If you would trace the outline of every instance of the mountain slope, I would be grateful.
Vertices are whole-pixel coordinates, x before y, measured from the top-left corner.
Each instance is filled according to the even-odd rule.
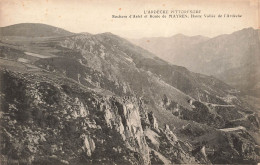
[[[1,53],[2,83],[6,84],[1,90],[1,100],[3,100],[1,122],[10,124],[2,125],[2,134],[5,138],[3,144],[8,144],[1,153],[4,158],[14,161],[21,161],[25,159],[37,164],[41,160],[53,159],[59,161],[72,164],[87,163],[156,164],[164,162],[179,163],[217,163],[254,162],[258,160],[256,144],[249,133],[256,132],[259,128],[258,116],[253,112],[251,107],[244,103],[239,97],[235,89],[212,77],[194,73],[183,67],[172,65],[156,57],[147,51],[130,43],[126,40],[110,33],[96,34],[76,34],[69,36],[52,38],[30,39],[24,39],[22,48],[17,42],[1,40]],[[41,149],[35,141],[26,142],[26,137],[36,134],[46,134],[47,138]],[[18,152],[14,158],[9,151],[14,151]],[[24,154],[22,148],[30,148],[28,152]],[[45,151],[51,147],[51,156]],[[24,131],[25,137],[16,136]],[[64,141],[74,145],[66,147]],[[22,141],[20,147],[16,145],[18,141]],[[44,111],[43,118],[38,116]],[[108,143],[115,138],[115,143]],[[46,123],[48,129],[45,130]],[[67,134],[71,134],[68,139]],[[107,155],[103,153],[112,153]]]
[[[10,36],[29,37],[47,37],[64,36],[70,35],[74,34],[70,32],[63,29],[48,25],[43,24],[29,23],[20,23],[22,24],[17,24],[4,27],[1,27],[0,30],[0,36]]]
[[[138,40],[137,44],[155,53],[160,57],[174,64],[184,66],[193,71],[209,75],[214,75],[227,83],[247,93],[255,96],[259,96],[259,72],[260,50],[259,31],[252,28],[248,28],[226,35],[222,35],[209,39],[196,39],[197,42],[192,42],[194,37],[185,37],[186,40],[175,37],[174,38],[180,42],[181,46],[176,46],[176,41],[171,38],[173,37],[158,39],[152,47],[148,46],[150,42],[143,42],[143,39]],[[152,42],[153,38],[147,39]]]
[[[151,38],[133,39],[129,40],[133,43],[157,55],[161,58],[174,64],[178,64],[178,60],[179,56],[181,56],[186,49],[192,47],[197,44],[208,40],[209,38],[202,36],[191,36],[193,37],[186,36],[182,34],[178,34],[171,37],[155,37]]]

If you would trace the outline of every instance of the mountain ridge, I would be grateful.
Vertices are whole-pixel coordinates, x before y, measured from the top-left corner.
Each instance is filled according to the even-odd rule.
[[[75,34],[73,33],[60,28],[53,26],[40,23],[19,23],[21,24],[16,24],[3,27],[0,27],[0,36],[17,36],[36,37],[43,37],[60,36],[65,36]]]
[[[46,164],[96,164],[100,163],[109,164],[137,164],[184,163],[188,164],[207,163],[251,163],[259,160],[256,144],[251,134],[259,130],[259,123],[257,114],[240,98],[239,93],[236,89],[211,76],[191,72],[184,67],[173,65],[161,59],[144,49],[139,47],[120,37],[109,33],[95,35],[87,34],[76,34],[62,37],[36,38],[25,37],[22,41],[17,42],[17,37],[11,40],[7,37],[0,41],[0,69],[1,81],[0,96],[3,101],[0,114],[1,121],[6,124],[1,125],[1,160],[8,162],[38,164],[42,162]]]
[[[149,44],[153,42],[152,39],[146,38],[151,42],[144,42],[141,38],[138,43],[134,41],[136,44],[154,53],[159,57],[171,63],[178,65],[184,66],[191,70],[195,72],[209,75],[213,75],[219,78],[227,83],[236,87],[243,91],[254,89],[258,85],[253,85],[250,87],[242,81],[247,80],[246,75],[251,75],[256,78],[254,81],[258,81],[259,77],[257,72],[247,72],[240,74],[240,78],[235,77],[235,71],[240,68],[244,71],[251,69],[247,68],[242,69],[244,67],[255,66],[251,70],[259,70],[258,65],[260,51],[259,44],[260,33],[259,29],[254,29],[251,27],[249,28],[245,28],[235,32],[229,34],[225,34],[203,40],[198,40],[194,43],[191,36],[187,38],[186,42],[182,41],[178,46],[174,40],[170,40],[170,38],[163,39],[156,41],[155,44]],[[233,80],[229,78],[225,75],[230,75],[232,69],[234,71],[233,76],[236,81],[231,81]],[[251,94],[259,96],[259,89]],[[239,83],[241,82],[245,84]],[[247,81],[250,82],[251,80]]]

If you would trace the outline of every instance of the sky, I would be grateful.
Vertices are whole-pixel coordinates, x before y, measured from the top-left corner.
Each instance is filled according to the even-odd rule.
[[[60,27],[72,32],[88,32],[93,34],[106,32],[110,32],[128,38],[159,37],[168,37],[180,33],[190,36],[199,35],[213,37],[222,34],[228,34],[241,29],[251,27],[257,29],[260,27],[259,22],[259,0],[75,0],[71,1],[67,0],[0,0],[0,27],[6,26],[19,23],[42,23]],[[144,10],[166,10],[170,11],[175,10],[200,10],[202,15],[207,14],[218,16],[220,14],[229,14],[242,15],[242,18],[163,18],[137,18],[133,19],[125,18],[112,18],[112,15],[119,15],[123,16],[136,15],[144,15]]]

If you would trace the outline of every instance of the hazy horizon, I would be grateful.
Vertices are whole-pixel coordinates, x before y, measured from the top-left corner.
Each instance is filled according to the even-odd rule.
[[[259,16],[258,5],[258,0],[211,0],[213,1],[200,0],[190,1],[192,0],[176,1],[166,0],[162,1],[154,0],[149,1],[145,0],[127,0],[123,1],[117,0],[99,0],[95,1],[91,0],[78,0],[69,2],[65,0],[40,0],[36,1],[28,0],[0,0],[0,26],[2,27],[22,23],[40,23],[58,27],[76,33],[87,32],[93,34],[108,32],[118,35],[125,38],[133,39],[151,37],[170,37],[180,33],[189,36],[194,36],[199,35],[212,38],[222,34],[229,34],[242,29],[251,27],[255,29],[259,29],[259,25],[258,20]],[[134,19],[112,18],[112,15],[134,15],[142,14],[146,10],[201,10],[203,14],[241,14],[243,18],[226,18],[220,19],[208,18],[168,19]]]
[[[238,31],[245,29],[253,28],[254,30],[258,30],[258,29],[251,27],[246,27],[241,29],[228,33],[219,34],[215,36],[213,36],[211,37],[199,34],[189,35],[182,33],[181,32],[167,36],[151,36],[153,37],[146,36],[138,38],[133,38],[125,37],[123,38],[129,39],[133,39],[133,40],[137,39],[154,38],[166,38],[173,37],[177,35],[183,35],[189,37],[201,36],[204,37],[209,38],[213,38],[218,36],[227,34],[231,34]],[[0,28],[2,28],[14,25],[23,24],[40,24],[47,25],[55,27],[60,28],[60,27],[48,24],[43,23],[31,22],[23,22],[25,23],[21,23],[13,24],[5,26],[1,26]],[[86,31],[79,32],[75,32],[62,28],[63,29],[69,32],[76,33],[74,34],[84,33],[88,33],[94,35],[104,33],[111,33],[117,35],[121,37],[123,37],[123,36],[107,31],[108,32],[94,33],[90,33]]]

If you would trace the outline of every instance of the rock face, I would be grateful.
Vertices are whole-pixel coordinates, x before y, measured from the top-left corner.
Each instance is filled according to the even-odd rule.
[[[74,164],[86,162],[91,163],[123,163],[130,164],[135,163],[148,164],[152,163],[150,156],[152,146],[149,146],[146,140],[146,136],[142,127],[142,120],[150,121],[145,130],[155,129],[154,135],[160,132],[159,136],[168,136],[163,140],[171,145],[178,140],[168,127],[167,131],[159,130],[157,121],[152,113],[149,113],[148,118],[141,119],[140,106],[136,98],[121,99],[113,96],[108,98],[94,92],[79,87],[73,83],[64,83],[64,81],[50,80],[53,83],[41,82],[48,77],[28,74],[24,74],[7,71],[1,73],[5,87],[1,90],[2,98],[4,101],[2,106],[7,108],[2,115],[2,122],[7,123],[2,129],[2,143],[1,141],[2,156],[6,163],[15,162],[21,162],[25,161],[32,164],[43,163],[48,163],[51,156],[55,156],[55,161],[62,162],[66,162]],[[158,148],[162,145],[160,139]],[[147,112],[142,109],[142,114]],[[157,150],[158,154],[162,148]],[[195,164],[196,159],[192,159]],[[26,136],[20,136],[25,133]],[[11,153],[9,151],[16,151]],[[24,101],[17,103],[22,100]]]
[[[40,77],[33,75],[25,75],[17,73],[2,72],[2,76],[4,81],[5,87],[0,93],[6,95],[4,107],[9,108],[4,111],[2,120],[8,123],[2,130],[3,136],[1,146],[2,151],[6,151],[4,155],[8,157],[7,162],[18,161],[24,160],[33,163],[42,162],[48,162],[48,155],[55,155],[58,160],[75,164],[86,161],[90,163],[107,162],[117,162],[117,160],[113,160],[115,156],[122,154],[118,161],[126,162],[130,162],[131,153],[134,161],[149,164],[149,151],[144,136],[141,124],[138,108],[134,103],[123,103],[119,98],[105,98],[93,92],[80,88],[75,84],[59,84],[63,82],[47,83],[40,82],[46,77]],[[21,106],[15,101],[20,101],[21,99],[25,100]],[[134,157],[135,154],[139,155],[139,160]],[[99,157],[100,152],[104,152],[102,157]],[[13,150],[17,151],[14,153],[9,152]],[[26,133],[25,137],[20,135]],[[14,98],[9,95],[16,95]],[[29,76],[35,76],[34,78]]]
[[[0,152],[2,164],[165,164],[252,163],[256,163],[259,159],[257,145],[253,138],[259,129],[258,115],[252,111],[253,107],[249,106],[242,101],[234,88],[229,86],[213,77],[193,73],[182,67],[171,65],[148,52],[111,33],[95,34],[76,34],[67,36],[44,38],[40,40],[36,38],[26,40],[26,35],[22,44],[24,49],[14,44],[9,36],[4,36],[0,44],[1,83],[0,87],[1,109],[0,113],[1,125]]]
[[[95,144],[93,139],[91,139],[91,137],[87,135],[84,134],[80,137],[83,138],[84,142],[84,146],[83,146],[85,153],[86,151],[87,156],[89,156],[90,157],[92,153],[93,151],[94,153],[95,148]]]
[[[132,103],[136,101],[132,101],[124,100],[124,104],[122,104],[116,101],[113,101],[113,105],[116,110],[115,112],[114,109],[110,109],[110,108],[106,110],[106,119],[107,123],[110,127],[115,129],[119,132],[122,137],[123,141],[124,139],[127,147],[136,152],[141,153],[142,159],[142,163],[147,164],[151,163],[150,162],[149,155],[149,149],[145,139],[141,123],[141,117],[140,119],[139,109],[138,105]],[[137,149],[136,146],[140,146]]]
[[[153,129],[154,129],[159,132],[159,130],[157,120],[154,115],[153,112],[149,112],[151,113],[148,113],[148,118],[151,125]]]

